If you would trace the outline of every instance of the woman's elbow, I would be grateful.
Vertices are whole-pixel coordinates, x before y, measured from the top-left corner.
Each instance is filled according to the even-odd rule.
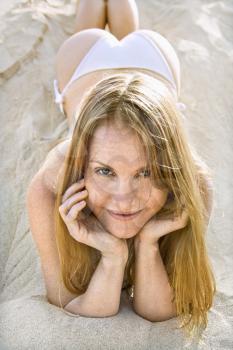
[[[153,322],[161,322],[169,320],[169,319],[177,317],[177,313],[175,312],[163,314],[159,314],[153,315],[143,314],[136,312],[134,312],[138,315],[148,321]]]

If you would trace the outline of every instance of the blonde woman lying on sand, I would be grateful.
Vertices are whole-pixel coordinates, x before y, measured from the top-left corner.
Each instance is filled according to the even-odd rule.
[[[68,314],[92,317],[108,317],[118,313],[122,288],[127,290],[134,311],[142,317],[153,322],[166,320],[181,315],[184,328],[191,331],[207,323],[207,313],[212,305],[215,290],[215,280],[207,253],[205,237],[211,212],[213,199],[210,173],[207,167],[190,144],[183,126],[179,100],[180,80],[179,60],[172,46],[163,36],[151,30],[138,29],[138,11],[134,1],[86,1],[79,1],[77,12],[77,32],[64,42],[57,53],[56,62],[57,78],[54,82],[56,101],[68,119],[71,132],[68,138],[50,151],[43,165],[30,183],[27,194],[27,206],[32,234],[38,248],[49,302],[63,308]],[[107,23],[110,31],[104,30]]]

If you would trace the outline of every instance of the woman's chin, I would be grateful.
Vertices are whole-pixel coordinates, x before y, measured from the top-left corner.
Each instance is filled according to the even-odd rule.
[[[109,221],[109,216],[102,215],[102,216],[98,215],[99,213],[96,216],[106,231],[113,235],[114,236],[120,239],[128,239],[133,237],[137,235],[137,234],[141,229],[144,224],[144,220],[122,220],[110,219]]]
[[[113,230],[108,230],[108,232],[112,234],[114,236],[120,239],[128,239],[133,237],[136,236],[139,231],[137,230],[128,230],[122,231],[121,229],[121,232]]]

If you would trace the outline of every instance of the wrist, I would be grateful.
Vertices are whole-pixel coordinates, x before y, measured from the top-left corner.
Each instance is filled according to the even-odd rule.
[[[102,253],[102,260],[105,264],[110,265],[125,266],[127,262],[128,258],[127,256],[127,258],[123,255],[116,255],[104,253]]]
[[[114,246],[111,251],[102,251],[102,256],[110,260],[118,263],[121,262],[126,263],[128,260],[128,253],[129,255],[128,248],[126,241],[125,243],[121,243]]]
[[[159,249],[159,242],[157,241],[153,242],[155,243],[148,242],[139,238],[140,239],[135,240],[134,242],[134,246],[135,250],[142,249],[146,249],[146,250],[150,249],[155,250]]]

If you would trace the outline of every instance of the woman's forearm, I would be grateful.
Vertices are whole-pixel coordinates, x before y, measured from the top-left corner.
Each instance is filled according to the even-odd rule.
[[[151,321],[162,321],[176,316],[176,312],[174,304],[172,302],[173,293],[169,283],[168,276],[161,257],[158,244],[153,246],[150,246],[144,243],[139,243],[135,248],[135,280],[134,291],[133,308],[137,314]]]
[[[121,291],[124,275],[124,271],[126,263],[125,259],[113,259],[102,256],[94,273],[91,279],[87,289],[85,293],[75,298],[65,306],[65,310],[75,314],[78,314],[82,316],[93,317],[105,317],[114,315],[118,312],[120,303]]]

